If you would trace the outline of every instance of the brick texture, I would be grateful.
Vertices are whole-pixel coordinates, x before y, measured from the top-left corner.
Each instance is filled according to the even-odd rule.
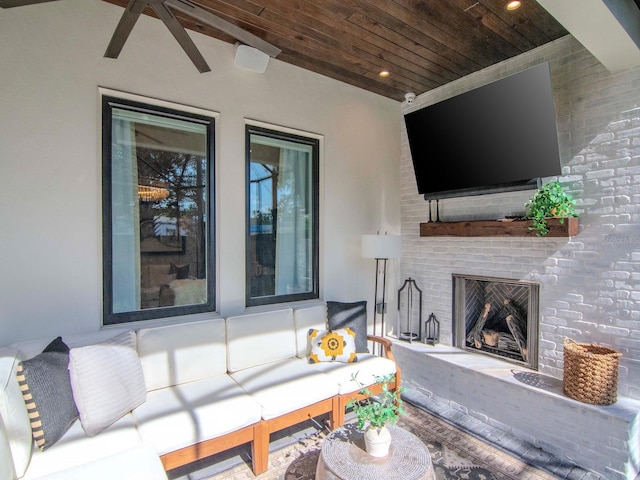
[[[556,394],[542,400],[536,391],[524,390],[502,380],[489,383],[481,372],[466,368],[437,371],[410,355],[398,354],[406,384],[446,402],[453,408],[489,425],[499,426],[544,449],[599,472],[607,479],[634,479],[640,463],[637,434],[632,425],[640,420],[640,295],[640,68],[611,74],[570,35],[419,96],[413,105],[402,104],[404,114],[546,61],[550,64],[556,109],[562,172],[560,180],[576,200],[580,221],[580,233],[572,238],[419,237],[419,224],[428,220],[428,204],[417,191],[406,133],[403,124],[401,174],[403,256],[401,260],[401,279],[412,277],[423,292],[423,320],[433,311],[441,323],[441,345],[452,345],[452,273],[530,280],[540,284],[539,373],[561,381],[563,374],[563,341],[567,336],[579,342],[603,344],[621,352],[617,395],[624,400],[614,407],[625,412],[619,416],[612,407],[582,408],[579,403]],[[441,221],[492,219],[521,214],[533,191],[524,191],[440,200]]]
[[[403,105],[403,114],[549,60],[554,92],[563,175],[559,179],[576,200],[580,221],[580,234],[570,238],[501,238],[419,237],[419,224],[428,220],[428,203],[418,194],[406,134],[403,127],[401,173],[403,256],[401,262],[401,278],[414,278],[423,292],[423,308],[426,313],[434,312],[441,323],[441,340],[451,345],[452,293],[451,274],[458,273],[531,280],[540,283],[540,371],[557,378],[562,378],[564,337],[570,337],[578,341],[606,345],[622,353],[619,376],[619,394],[640,400],[640,69],[612,75],[570,35],[554,42],[421,95],[411,107]],[[440,218],[444,221],[502,218],[506,215],[521,215],[533,191],[524,191],[440,200]]]

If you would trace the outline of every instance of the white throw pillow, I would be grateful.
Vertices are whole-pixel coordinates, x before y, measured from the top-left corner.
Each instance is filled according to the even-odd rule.
[[[141,363],[136,350],[128,346],[110,344],[114,339],[101,344],[71,349],[69,365],[72,390],[82,426],[88,436],[96,435],[146,400],[146,387]]]
[[[121,333],[118,335],[101,342],[100,345],[114,345],[128,347],[135,350],[137,349],[137,345],[136,334],[133,330],[129,330]]]

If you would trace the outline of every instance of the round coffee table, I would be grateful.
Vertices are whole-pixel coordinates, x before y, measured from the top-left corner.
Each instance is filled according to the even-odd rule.
[[[316,480],[368,480],[373,479],[396,480],[435,480],[435,474],[429,451],[421,440],[410,432],[396,426],[388,427],[391,433],[392,439],[388,456],[381,458],[373,457],[366,453],[364,443],[364,434],[358,430],[354,424],[347,424],[331,432],[324,441],[316,471]]]

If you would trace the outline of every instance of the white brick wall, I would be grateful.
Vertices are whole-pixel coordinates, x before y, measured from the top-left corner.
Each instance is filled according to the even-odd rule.
[[[405,113],[549,60],[554,90],[563,174],[560,178],[577,201],[581,233],[569,239],[419,237],[419,224],[428,220],[427,203],[417,192],[411,158],[403,124],[401,176],[403,255],[401,262],[401,280],[412,276],[423,291],[423,316],[434,311],[441,324],[441,341],[451,346],[452,273],[472,274],[532,280],[540,283],[540,336],[539,363],[541,372],[562,379],[563,339],[568,336],[579,342],[593,342],[611,347],[621,352],[618,394],[640,400],[640,69],[612,75],[570,35],[552,43],[419,96],[412,106],[402,105]],[[445,200],[440,201],[441,220],[488,219],[521,214],[533,191],[525,191]]]
[[[512,435],[546,451],[555,457],[598,474],[584,478],[601,478],[605,480],[634,480],[640,468],[640,450],[638,446],[638,423],[640,419],[640,401],[621,396],[614,405],[606,406],[589,405],[569,398],[563,393],[561,380],[543,376],[494,358],[466,352],[445,345],[429,346],[416,342],[412,344],[396,341],[393,347],[394,357],[401,367],[403,385],[407,388],[406,396],[428,404],[435,411],[454,420],[462,413],[465,419],[470,418]],[[496,440],[500,435],[493,431],[487,438]],[[481,435],[487,430],[476,426],[476,432]],[[474,421],[465,420],[469,425]]]
[[[493,360],[475,358],[456,366],[462,355],[436,355],[427,346],[395,349],[406,385],[491,425],[496,426],[564,458],[603,474],[606,479],[633,479],[640,466],[640,453],[637,426],[640,414],[640,69],[610,75],[571,35],[547,45],[419,96],[411,107],[403,104],[403,114],[544,62],[549,60],[553,82],[563,174],[560,178],[577,201],[581,232],[572,238],[506,238],[419,237],[419,224],[428,220],[427,202],[418,194],[406,135],[403,125],[401,175],[403,255],[401,262],[401,280],[412,276],[423,291],[423,316],[434,312],[440,321],[442,347],[451,346],[452,292],[452,273],[470,274],[530,280],[540,283],[539,371],[562,381],[564,337],[610,346],[624,354],[620,363],[617,404],[612,406],[585,406],[566,397],[561,390],[547,392],[517,384],[508,366],[502,375],[494,365],[483,373],[482,365]],[[532,191],[528,191],[442,200],[440,204],[441,220],[490,219],[522,214]]]

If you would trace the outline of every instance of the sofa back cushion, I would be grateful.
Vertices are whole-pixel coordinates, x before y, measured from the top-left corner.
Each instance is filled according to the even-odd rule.
[[[138,353],[142,363],[146,385],[148,391],[198,380],[226,373],[227,369],[226,360],[225,327],[224,318],[166,326],[141,329],[137,333]]]
[[[114,338],[130,330],[130,328],[106,328],[102,330],[76,334],[62,334],[61,337],[65,344],[70,348],[85,346],[100,343]],[[9,347],[14,348],[18,351],[21,360],[32,358],[42,352],[51,341],[52,337],[43,337],[38,339],[12,343]]]
[[[301,359],[309,356],[311,349],[309,338],[309,330],[313,329],[318,330],[325,330],[327,327],[326,313],[327,313],[326,304],[316,306],[303,308],[299,308],[294,311],[294,318],[296,335],[297,355]]]
[[[13,480],[15,479],[12,453],[9,444],[8,434],[5,430],[1,415],[0,418],[0,480]]]
[[[356,335],[355,341],[356,345],[356,351],[359,353],[368,353],[367,338],[367,314],[366,309],[367,305],[367,301],[361,301],[349,303],[333,301],[327,301],[327,318],[328,328],[332,330],[346,328],[350,328]]]
[[[255,366],[295,357],[296,353],[296,339],[292,308],[274,311],[243,315],[227,318],[226,322],[227,336],[227,361],[229,373]]]
[[[4,425],[3,429],[8,437],[8,443],[13,461],[13,467],[18,478],[24,475],[30,460],[33,441],[31,426],[26,407],[17,380],[17,368],[19,361],[16,350],[5,348],[0,350],[0,416]],[[0,463],[4,463],[1,459]]]

